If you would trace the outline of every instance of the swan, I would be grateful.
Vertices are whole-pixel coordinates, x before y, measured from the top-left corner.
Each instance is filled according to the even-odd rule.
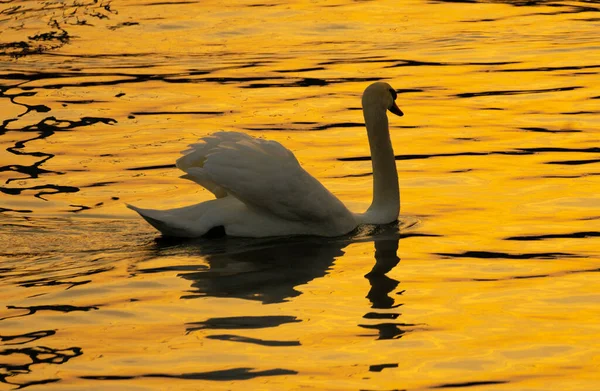
[[[201,237],[216,227],[224,230],[226,236],[261,237],[303,235],[313,235],[331,237],[347,234],[361,224],[385,224],[397,221],[400,208],[400,198],[395,158],[390,138],[387,111],[399,116],[404,115],[396,104],[397,92],[386,82],[375,82],[367,87],[362,96],[362,105],[370,149],[373,171],[373,201],[365,213],[353,213],[317,180],[302,168],[292,152],[278,142],[254,138],[244,133],[220,131],[200,139],[198,143],[191,145],[176,162],[176,166],[186,173],[181,177],[195,182],[213,193],[216,198],[198,204],[167,210],[144,209],[128,204],[129,208],[137,212],[150,224],[166,236],[187,237]]]

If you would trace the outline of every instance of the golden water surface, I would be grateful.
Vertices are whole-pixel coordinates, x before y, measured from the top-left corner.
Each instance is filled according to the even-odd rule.
[[[391,1],[298,1],[9,0],[0,4],[0,389],[80,390],[213,389],[427,390],[446,389],[520,390],[600,390],[600,195],[600,2],[551,0]],[[361,91],[374,80],[385,80],[398,90],[398,103],[406,116],[389,118],[401,187],[402,207],[399,224],[385,227],[365,227],[343,238],[208,239],[181,241],[164,239],[123,204],[162,209],[182,206],[211,198],[208,192],[180,178],[174,162],[186,145],[218,129],[233,130],[280,141],[294,152],[304,167],[354,210],[366,209],[371,199],[371,162],[360,107]]]

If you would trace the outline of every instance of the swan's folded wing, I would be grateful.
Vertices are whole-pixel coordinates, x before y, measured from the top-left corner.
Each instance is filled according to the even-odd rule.
[[[190,173],[207,179],[251,207],[269,212],[285,219],[316,222],[329,220],[343,214],[349,214],[344,205],[319,182],[301,167],[292,152],[277,142],[257,139],[245,135],[236,138],[229,135],[229,140],[216,143],[205,156],[202,166],[187,168]],[[216,137],[224,137],[217,132]]]
[[[182,152],[183,156],[176,161],[176,166],[186,173],[182,178],[187,179],[199,184],[214,194],[218,199],[227,196],[227,191],[210,179],[201,168],[203,167],[208,155],[224,144],[230,144],[253,139],[244,133],[234,132],[225,132],[221,131],[205,137],[201,138],[198,143],[189,145],[188,149]]]

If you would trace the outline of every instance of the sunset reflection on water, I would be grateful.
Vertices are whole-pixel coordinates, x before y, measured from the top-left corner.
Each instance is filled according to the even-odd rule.
[[[597,2],[419,1],[227,2],[124,2],[10,1],[0,5],[0,275],[0,388],[46,389],[316,389],[339,390],[375,389],[598,390],[597,322],[600,220],[599,176],[600,60]],[[202,239],[189,241],[164,239],[124,206],[126,202],[161,210],[211,199],[211,194],[180,176],[173,163],[185,146],[218,129],[232,130],[279,141],[293,151],[303,166],[356,212],[365,209],[371,201],[371,165],[360,105],[361,91],[374,80],[385,80],[398,89],[398,102],[405,115],[390,122],[401,188],[400,224],[365,228],[341,238]]]

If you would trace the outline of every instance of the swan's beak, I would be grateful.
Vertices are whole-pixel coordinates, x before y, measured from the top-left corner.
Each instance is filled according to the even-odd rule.
[[[399,108],[395,102],[394,101],[392,107],[389,108],[389,111],[394,114],[398,116],[402,116],[404,115],[400,108]]]

